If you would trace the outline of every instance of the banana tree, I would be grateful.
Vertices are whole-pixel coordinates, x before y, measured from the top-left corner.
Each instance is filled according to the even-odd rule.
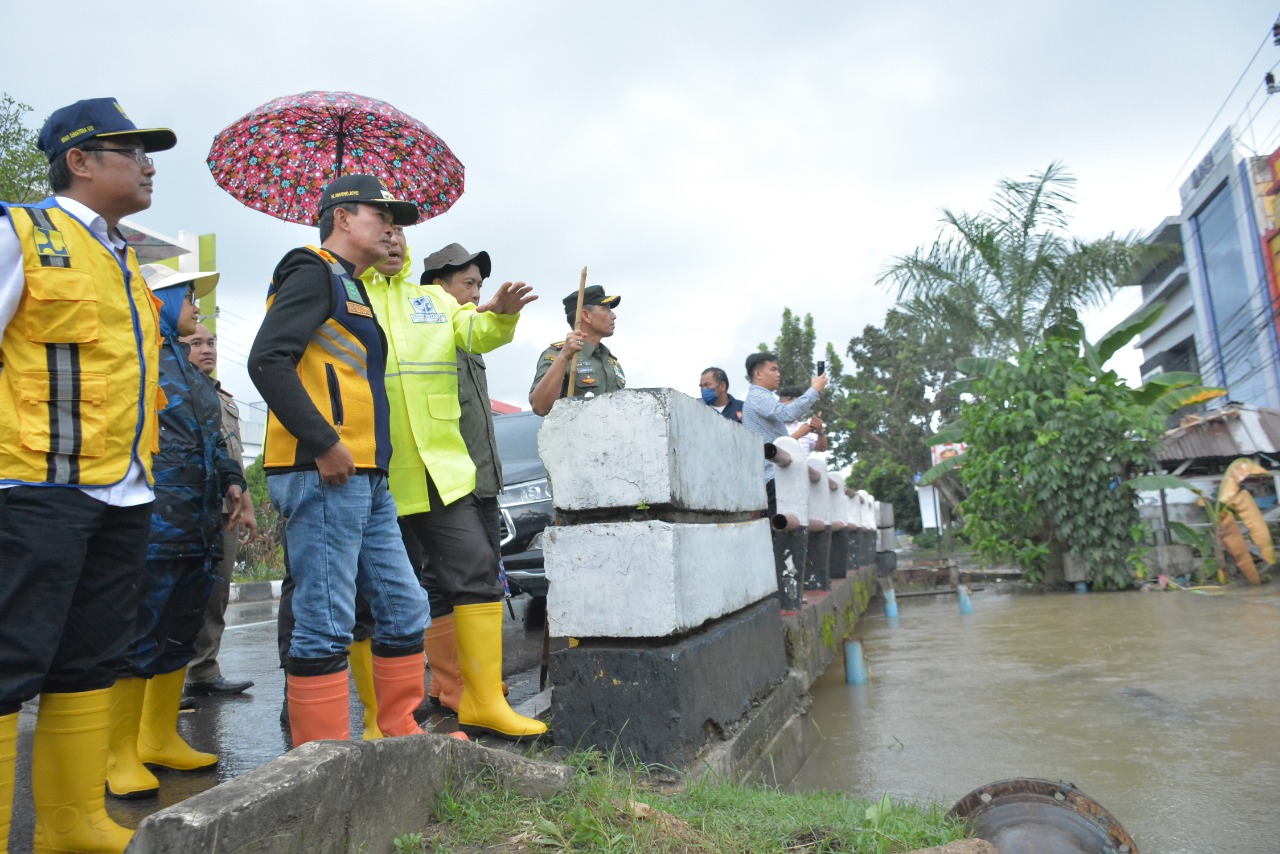
[[[1238,458],[1229,465],[1221,483],[1216,501],[1211,502],[1202,494],[1198,503],[1205,508],[1214,527],[1214,555],[1221,579],[1225,553],[1229,553],[1244,577],[1250,584],[1259,585],[1261,580],[1258,569],[1241,528],[1241,523],[1267,565],[1275,562],[1274,549],[1270,531],[1251,493],[1242,488],[1243,481],[1254,476],[1270,476],[1269,472],[1250,458]]]

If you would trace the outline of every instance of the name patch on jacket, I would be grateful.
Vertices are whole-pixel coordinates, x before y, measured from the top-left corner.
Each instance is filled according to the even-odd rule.
[[[409,302],[411,307],[410,318],[413,323],[446,323],[448,318],[442,313],[437,311],[432,300],[429,296],[424,295],[417,297],[410,297]]]
[[[355,315],[363,316],[372,319],[373,315],[371,308],[358,302],[346,301],[346,309],[348,313]]]

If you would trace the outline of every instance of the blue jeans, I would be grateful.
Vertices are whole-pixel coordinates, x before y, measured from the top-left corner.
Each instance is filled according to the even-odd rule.
[[[294,584],[293,607],[295,621],[289,653],[292,658],[321,658],[344,654],[353,639],[357,589],[369,602],[374,618],[374,642],[385,647],[420,646],[429,621],[427,597],[408,558],[397,522],[396,508],[383,474],[356,474],[344,485],[323,485],[316,470],[268,475],[267,480],[271,501],[286,520],[285,537]]]

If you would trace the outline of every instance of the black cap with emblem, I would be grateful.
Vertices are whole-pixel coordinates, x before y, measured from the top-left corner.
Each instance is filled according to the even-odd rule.
[[[328,184],[321,195],[317,210],[317,215],[322,214],[326,209],[342,203],[361,203],[383,205],[391,211],[394,225],[414,225],[419,220],[419,209],[415,202],[397,199],[376,176],[363,174],[342,175]]]
[[[604,289],[596,284],[584,288],[582,306],[598,305],[610,308],[614,308],[620,304],[621,297],[616,295],[607,295]],[[575,291],[563,299],[566,317],[571,324],[576,320],[575,315],[579,292]]]

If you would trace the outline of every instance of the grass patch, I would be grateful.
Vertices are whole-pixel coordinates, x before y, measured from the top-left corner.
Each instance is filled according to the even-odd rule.
[[[663,852],[847,852],[895,854],[963,839],[964,827],[945,816],[945,809],[893,802],[889,797],[868,801],[830,792],[792,794],[768,788],[689,780],[664,769],[628,766],[596,751],[580,751],[565,760],[577,772],[572,787],[549,801],[521,797],[483,777],[456,782],[435,800],[433,823],[397,839],[397,854],[423,854],[427,852],[607,852],[611,854]]]

